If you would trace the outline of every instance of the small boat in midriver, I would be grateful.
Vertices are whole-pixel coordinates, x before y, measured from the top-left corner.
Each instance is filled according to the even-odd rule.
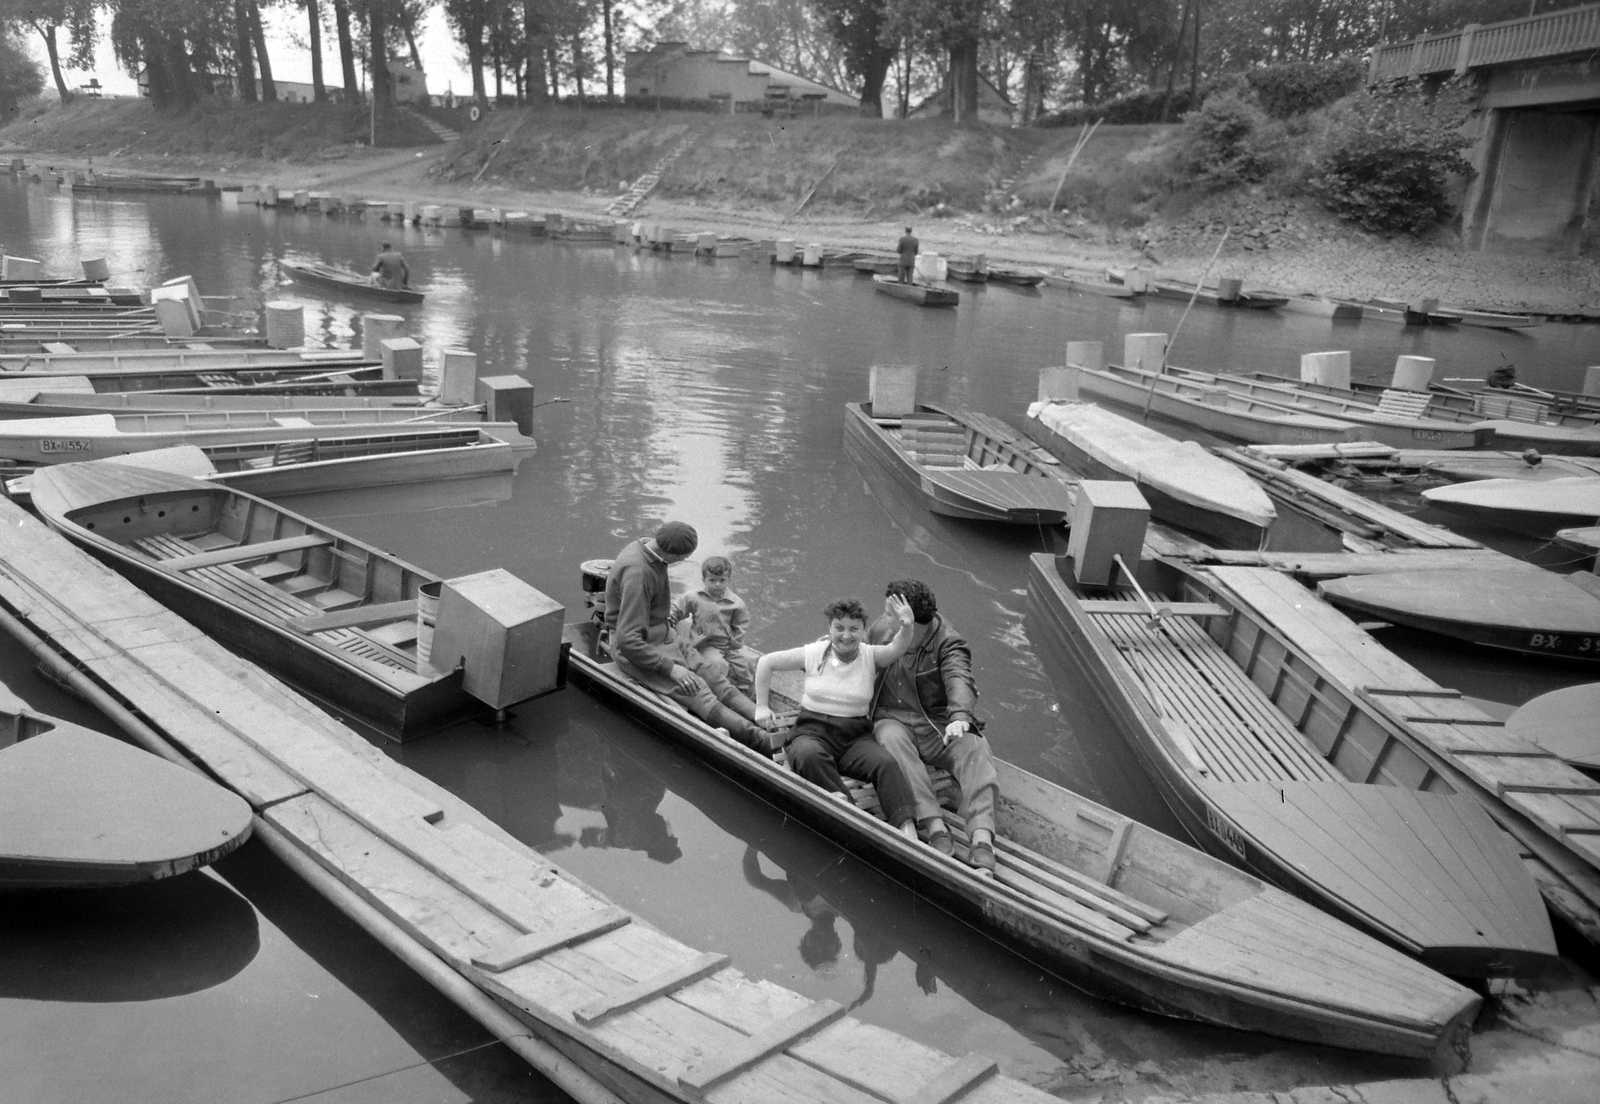
[[[278,266],[295,280],[316,286],[396,303],[412,304],[424,302],[425,293],[407,287],[391,288],[373,283],[370,278],[361,274],[321,263],[280,261]]]

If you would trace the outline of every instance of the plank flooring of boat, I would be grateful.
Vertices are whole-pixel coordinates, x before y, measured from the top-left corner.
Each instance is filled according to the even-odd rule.
[[[587,1069],[603,1056],[611,1070],[671,1099],[693,1099],[677,1082],[702,1056],[730,1054],[748,1038],[815,1005],[814,1001],[730,968],[587,1030],[571,1018],[571,1010],[624,989],[699,953],[637,921],[496,974],[471,963],[529,933],[611,908],[607,902],[454,797],[397,764],[311,705],[64,544],[42,565],[37,544],[44,528],[1,505],[8,531],[20,523],[30,531],[4,547],[8,567],[0,591],[107,682],[125,689],[143,715],[235,786],[247,789],[262,818],[302,854],[343,882],[462,975],[507,1002],[541,1037],[573,1039]],[[724,1083],[719,1092],[734,1098],[777,1102],[823,1100],[880,1104],[961,1065],[948,1055],[844,1016],[823,1030],[796,1039]],[[960,1099],[975,1104],[1048,1103],[1050,1096],[998,1075]],[[24,545],[33,548],[24,569],[15,555]],[[105,586],[81,585],[104,576]]]
[[[289,624],[299,621],[320,619],[329,612],[322,606],[285,590],[267,579],[229,563],[190,570],[193,581],[211,591],[215,600],[237,606],[271,622]],[[315,640],[348,655],[387,668],[415,674],[416,662],[414,657],[356,627],[337,626],[326,630],[308,630]],[[157,535],[134,542],[133,547],[164,563],[188,557],[190,545],[179,538],[168,535]],[[313,585],[327,587],[327,582],[317,579]]]
[[[1247,602],[1266,623],[1302,641],[1328,673],[1456,773],[1462,784],[1480,787],[1489,803],[1499,802],[1533,822],[1556,844],[1590,867],[1590,878],[1600,866],[1600,800],[1594,793],[1595,781],[1532,743],[1507,734],[1502,723],[1479,710],[1457,692],[1442,688],[1361,631],[1346,616],[1308,595],[1304,588],[1272,571],[1250,568],[1212,567],[1207,571]],[[1600,882],[1595,882],[1593,900],[1600,906]],[[1530,764],[1536,764],[1537,775],[1530,775]]]

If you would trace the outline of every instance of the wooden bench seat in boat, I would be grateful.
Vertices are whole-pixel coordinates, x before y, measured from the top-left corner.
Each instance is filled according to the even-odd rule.
[[[297,551],[332,544],[331,539],[323,535],[307,533],[295,536],[172,557],[163,561],[163,565],[173,570],[186,571],[215,565],[235,563],[247,560],[272,558],[285,552]]]
[[[282,582],[273,582],[227,561],[204,567],[190,569],[185,573],[220,591],[219,597],[266,618],[294,627],[294,622],[319,619],[330,612],[291,589],[300,580],[308,581],[298,589],[305,591],[319,585],[330,591],[327,582],[308,575],[277,576]],[[325,629],[300,630],[315,634],[318,639],[346,654],[384,666],[415,671],[415,658],[358,627],[335,626]],[[164,534],[144,538],[134,542],[133,546],[163,563],[191,556],[193,545],[182,538]]]

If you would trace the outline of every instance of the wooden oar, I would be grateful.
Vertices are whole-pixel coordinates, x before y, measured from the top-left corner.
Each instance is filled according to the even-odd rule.
[[[1225,229],[1211,258],[1199,278],[1184,311],[1166,344],[1160,365],[1156,373],[1152,376],[1141,420],[1147,424],[1150,410],[1156,390],[1156,380],[1164,375],[1171,349],[1198,296],[1199,292],[1216,261],[1231,231],[1231,227]]]

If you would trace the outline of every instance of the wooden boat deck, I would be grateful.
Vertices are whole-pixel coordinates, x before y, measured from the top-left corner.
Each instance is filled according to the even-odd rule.
[[[1033,578],[1086,633],[1079,651],[1134,747],[1167,789],[1175,810],[1252,870],[1315,896],[1326,907],[1446,971],[1470,975],[1510,974],[1556,951],[1533,881],[1487,817],[1472,802],[1441,787],[1430,793],[1428,767],[1386,734],[1374,736],[1369,722],[1355,737],[1353,709],[1333,728],[1313,670],[1193,574],[1161,569],[1159,576],[1174,612],[1152,623],[1147,605],[1131,596],[1085,596],[1061,580],[1053,557],[1035,556]],[[1298,588],[1280,576],[1273,585]]]
[[[964,411],[952,412],[933,407],[921,407],[916,414],[903,418],[875,418],[864,404],[846,404],[847,439],[863,445],[873,460],[902,482],[915,487],[931,511],[949,516],[1024,524],[1059,524],[1071,513],[1075,489],[1056,461],[997,419]]]
[[[714,731],[674,703],[619,675],[614,665],[595,653],[593,624],[571,626],[573,674],[744,784],[758,787],[772,800],[852,850],[861,850],[888,874],[932,896],[957,915],[1024,948],[1025,954],[1102,995],[1157,1012],[1345,1045],[1367,1045],[1392,1030],[1414,1034],[1424,1022],[1433,1038],[1448,1037],[1461,1007],[1459,994],[1425,966],[1388,949],[1333,918],[1191,848],[997,758],[997,878],[980,880],[965,865],[908,840],[882,822],[871,787],[846,779],[856,804],[841,803],[768,758]],[[959,817],[947,812],[962,857],[965,840]],[[1351,1030],[1360,1030],[1367,1042],[1353,1044]],[[1395,1038],[1377,1045],[1394,1053]]]
[[[958,1059],[854,1018],[834,1002],[810,999],[730,967],[726,955],[700,953],[617,907],[455,797],[390,759],[290,690],[224,649],[7,503],[0,503],[0,597],[98,683],[116,687],[157,731],[248,799],[257,812],[257,833],[314,883],[351,889],[360,901],[342,903],[364,925],[396,925],[424,958],[430,956],[504,1003],[531,1032],[633,1104],[714,1099],[872,1104],[910,1099],[986,1104],[1046,1104],[1054,1098],[997,1072],[995,1062],[971,1055]]]
[[[1518,840],[1550,907],[1594,941],[1600,935],[1600,785],[1545,750],[1508,732],[1504,723],[1483,712],[1455,690],[1441,687],[1378,643],[1345,616],[1274,573],[1252,568],[1214,567],[1207,570],[1278,636],[1297,641],[1317,660],[1312,686],[1328,709],[1328,730],[1343,742],[1361,734],[1345,721],[1358,701],[1376,713],[1387,730],[1401,736],[1437,778],[1412,778],[1409,783],[1434,792],[1442,785],[1477,796],[1495,820]],[[1365,755],[1380,770],[1388,765],[1374,754],[1382,745],[1371,745]]]

